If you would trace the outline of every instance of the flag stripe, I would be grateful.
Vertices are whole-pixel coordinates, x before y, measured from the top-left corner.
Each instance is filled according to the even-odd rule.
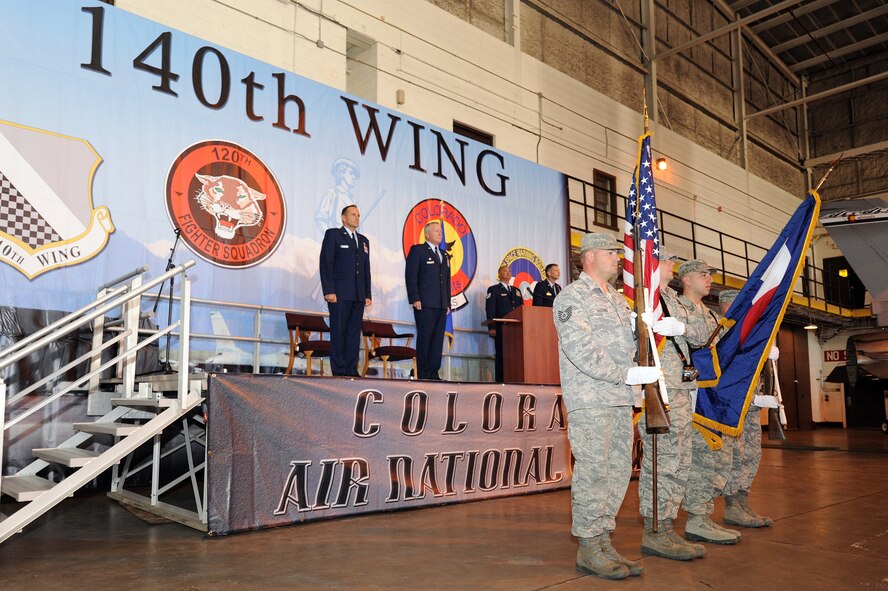
[[[637,297],[644,297],[644,311],[652,311],[655,322],[663,317],[663,310],[660,300],[659,236],[658,217],[655,195],[651,151],[651,135],[646,133],[638,139],[639,146],[637,163],[632,179],[628,196],[624,228],[623,294],[633,307]],[[635,294],[635,272],[641,273],[643,294]],[[642,251],[641,269],[636,269],[634,258],[636,246]],[[665,341],[665,337],[655,333],[656,348],[661,352]],[[634,235],[635,230],[639,234],[640,244],[636,245]]]

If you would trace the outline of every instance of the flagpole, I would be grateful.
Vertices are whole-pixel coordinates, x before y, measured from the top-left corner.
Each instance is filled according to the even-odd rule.
[[[645,414],[646,430],[651,436],[651,443],[650,456],[651,460],[652,512],[652,531],[657,534],[659,521],[658,504],[658,432],[668,433],[668,418],[658,391],[654,390],[657,386],[645,385]],[[643,258],[641,254],[641,238],[637,221],[640,214],[640,198],[636,198],[633,229],[634,241],[633,266],[635,289],[634,293],[637,318],[636,334],[638,338],[639,354],[639,365],[650,364],[648,345],[643,345],[644,340],[642,333],[643,322],[641,316],[644,309],[645,293],[643,283]],[[649,117],[646,96],[646,90],[643,91],[644,135],[649,134]],[[651,417],[655,412],[658,416],[653,421]],[[636,175],[640,174],[640,170],[636,167]],[[637,176],[634,185],[639,186]],[[655,355],[657,348],[652,348]],[[645,326],[645,333],[649,328]]]
[[[446,306],[447,310],[445,317],[445,338],[448,344],[448,379],[450,379],[450,359],[449,354],[452,348],[455,332],[452,325],[453,319],[451,306],[451,302],[449,299]],[[447,247],[446,238],[444,231],[445,223],[444,201],[442,198],[439,202],[440,217],[439,221],[442,235],[442,239],[439,248],[445,257],[450,257]],[[450,278],[448,275],[448,288],[447,292],[449,297],[453,295],[450,285]]]
[[[648,111],[646,93],[646,89],[643,89],[643,105],[644,127],[644,132],[645,134],[649,133],[649,115]]]

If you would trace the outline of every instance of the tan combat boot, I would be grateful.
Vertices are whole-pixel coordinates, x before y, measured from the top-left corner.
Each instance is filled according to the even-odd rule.
[[[638,563],[627,559],[618,553],[612,544],[609,531],[601,535],[601,546],[602,554],[608,559],[624,566],[628,569],[630,576],[638,576],[644,573],[644,568]]]
[[[774,522],[770,517],[759,515],[753,511],[749,505],[748,496],[748,492],[743,492],[736,495],[739,503],[748,514],[762,521],[764,527],[772,526]]]
[[[685,530],[685,539],[693,541],[700,541],[718,544],[729,545],[738,543],[740,539],[740,534],[734,530],[723,528],[714,523],[707,515],[689,514]]]
[[[742,527],[752,528],[765,527],[765,521],[746,510],[741,500],[741,494],[730,496],[725,495],[726,506],[723,519],[725,523]]]
[[[641,550],[643,554],[658,556],[674,560],[693,560],[696,556],[696,551],[692,548],[690,544],[679,545],[670,539],[668,532],[662,521],[658,522],[658,532],[653,532],[653,519],[645,517],[645,527],[641,544]]]
[[[696,558],[700,558],[705,557],[706,553],[704,545],[691,543],[683,539],[674,531],[673,524],[673,520],[667,519],[661,523],[666,531],[669,538],[673,543],[679,546],[688,546],[694,550]]]
[[[576,563],[577,570],[583,573],[595,575],[607,579],[622,579],[630,576],[630,572],[626,566],[617,563],[604,556],[601,548],[602,544],[601,535],[590,538],[579,538],[580,545],[577,556]]]

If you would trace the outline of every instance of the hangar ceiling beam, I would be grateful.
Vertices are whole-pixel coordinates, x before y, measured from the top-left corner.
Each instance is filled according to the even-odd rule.
[[[888,3],[870,10],[821,28],[806,33],[806,35],[800,35],[773,47],[773,51],[777,54],[781,53],[807,43],[811,40],[815,40],[864,22],[866,22],[884,14],[888,14]]]
[[[888,78],[888,71],[886,71],[866,78],[830,89],[799,99],[778,104],[750,114],[745,118],[748,120],[760,116],[766,115],[793,107],[812,102],[837,94],[863,86]]]
[[[760,20],[770,15],[785,9],[799,4],[802,0],[784,0],[784,1],[748,16],[737,20],[668,50],[656,54],[651,58],[651,62],[676,54],[711,40],[756,21]]]

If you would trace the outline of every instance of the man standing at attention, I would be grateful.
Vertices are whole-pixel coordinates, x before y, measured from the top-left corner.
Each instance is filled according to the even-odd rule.
[[[446,318],[450,305],[450,277],[449,254],[440,249],[443,233],[440,222],[434,221],[427,224],[424,229],[425,244],[414,244],[408,253],[405,270],[405,282],[409,301],[413,308],[417,331],[416,343],[418,379],[440,380],[439,371],[441,364]]]
[[[771,518],[757,514],[749,506],[748,497],[751,486],[759,467],[761,459],[761,441],[762,433],[760,419],[760,408],[768,406],[776,406],[776,397],[760,393],[763,380],[759,380],[759,388],[745,415],[742,434],[738,437],[734,438],[731,471],[729,479],[724,491],[726,506],[724,514],[724,523],[749,528],[768,527],[774,523]],[[739,293],[739,290],[724,290],[719,295],[719,306],[721,314],[725,316]],[[779,349],[773,345],[769,353],[769,361],[779,359]],[[729,436],[722,434],[723,439]]]
[[[498,269],[498,276],[499,282],[488,288],[486,298],[486,317],[488,321],[503,317],[523,304],[523,300],[517,288],[508,284],[512,276],[508,266],[504,265]],[[495,339],[495,381],[502,384],[504,380],[502,326],[498,324],[489,328],[489,335]]]
[[[722,447],[718,450],[711,449],[699,431],[692,434],[692,452],[691,467],[683,501],[688,515],[685,531],[685,539],[725,545],[736,544],[741,537],[738,531],[721,527],[712,521],[711,516],[714,506],[714,500],[723,493],[731,469],[733,437],[722,437]],[[719,324],[719,318],[701,300],[710,293],[712,282],[711,267],[703,260],[689,260],[679,266],[678,273],[682,286],[682,294],[678,299],[680,306],[672,313],[686,325],[685,338],[691,347],[703,347]]]
[[[581,258],[582,272],[579,278],[564,289],[554,302],[553,315],[558,336],[560,374],[564,400],[568,413],[568,436],[575,462],[571,487],[572,511],[572,534],[580,540],[576,566],[579,571],[609,579],[619,579],[643,573],[642,567],[618,554],[612,545],[610,534],[615,528],[616,516],[624,498],[631,477],[631,452],[633,437],[632,412],[633,395],[630,384],[654,383],[661,373],[655,367],[636,367],[634,360],[637,346],[633,332],[634,323],[625,299],[609,282],[617,275],[619,254],[623,249],[609,233],[589,233],[581,239]]]
[[[534,288],[533,293],[533,306],[552,307],[555,297],[561,292],[561,286],[556,283],[560,276],[560,270],[558,264],[552,263],[545,266],[545,279],[538,282]]]
[[[372,305],[369,248],[369,239],[356,232],[361,218],[357,205],[349,205],[341,210],[342,227],[328,229],[325,233],[321,248],[319,266],[324,297],[329,309],[331,334],[330,354],[332,373],[339,376],[358,376],[357,367],[360,347],[361,325],[364,308]]]
[[[690,352],[684,334],[685,324],[673,316],[681,310],[677,294],[669,285],[674,276],[674,256],[660,248],[660,294],[664,317],[651,325],[653,331],[667,338],[660,354],[660,361],[668,389],[670,432],[658,436],[658,523],[653,523],[653,465],[650,451],[653,445],[652,436],[639,426],[644,447],[639,483],[639,511],[644,519],[644,531],[641,544],[641,553],[676,560],[687,560],[705,556],[705,549],[702,545],[689,543],[673,531],[673,525],[684,496],[691,464],[693,436],[691,398],[697,387],[696,380],[685,375],[685,367],[691,365]]]

